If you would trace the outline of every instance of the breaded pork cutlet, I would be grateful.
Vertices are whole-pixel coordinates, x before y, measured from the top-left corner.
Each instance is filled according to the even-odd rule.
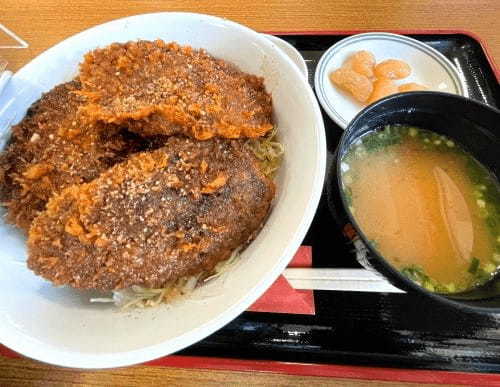
[[[135,139],[131,140],[113,125],[99,123],[93,124],[83,124],[76,114],[82,102],[82,97],[74,93],[79,90],[80,82],[73,81],[56,87],[41,97],[29,110],[25,118],[18,124],[13,127],[10,142],[5,151],[0,154],[0,200],[7,208],[7,220],[27,231],[34,217],[45,208],[45,204],[54,192],[58,192],[69,185],[87,182],[95,178],[103,171],[115,163],[123,160],[126,155],[138,148],[141,141]]]
[[[76,288],[108,290],[126,288],[132,285],[139,285],[150,288],[161,288],[182,277],[211,272],[217,263],[230,257],[233,251],[251,240],[267,217],[274,194],[274,184],[261,173],[253,155],[237,140],[214,139],[200,142],[189,138],[174,136],[169,139],[164,147],[155,151],[140,153],[115,166],[90,183],[68,187],[49,201],[46,211],[36,218],[30,230],[28,243],[29,253],[28,266],[36,273],[58,285],[69,285]]]
[[[254,138],[264,135],[272,128],[272,111],[271,96],[266,92],[262,78],[242,72],[233,65],[209,55],[203,50],[196,50],[189,47],[157,40],[153,42],[147,41],[130,42],[123,44],[115,43],[103,49],[97,49],[88,53],[80,67],[80,79],[82,83],[82,94],[89,98],[85,110],[90,119],[113,123],[126,124],[130,129],[142,135],[162,134],[169,135],[180,133],[203,141],[213,137],[237,138],[246,137]]]

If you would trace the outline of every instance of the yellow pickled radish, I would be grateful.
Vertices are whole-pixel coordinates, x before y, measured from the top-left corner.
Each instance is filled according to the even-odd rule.
[[[383,61],[376,65],[374,69],[374,73],[377,78],[400,79],[405,78],[411,74],[411,69],[409,65],[405,62],[400,60],[393,59],[389,59]]]
[[[355,53],[348,58],[344,65],[358,73],[367,77],[370,78],[374,76],[375,58],[373,54],[368,51],[363,50]]]
[[[390,79],[385,78],[381,78],[376,80],[373,84],[373,91],[368,100],[367,103],[370,104],[386,96],[398,93],[398,88],[396,84]]]
[[[362,102],[366,102],[372,93],[373,89],[372,82],[365,76],[356,72],[349,68],[343,67],[338,69],[330,74],[330,79],[333,84],[346,91],[352,95],[357,101]]]
[[[401,92],[420,91],[425,91],[430,89],[427,86],[412,82],[410,83],[403,84],[398,87],[398,91]]]

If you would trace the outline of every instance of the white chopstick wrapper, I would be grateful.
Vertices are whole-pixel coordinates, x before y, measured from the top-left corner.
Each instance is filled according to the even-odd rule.
[[[296,289],[307,290],[324,290],[343,291],[372,292],[405,293],[405,292],[395,287],[385,280],[373,272],[363,269],[327,269],[305,268],[287,268],[283,274],[292,287]]]

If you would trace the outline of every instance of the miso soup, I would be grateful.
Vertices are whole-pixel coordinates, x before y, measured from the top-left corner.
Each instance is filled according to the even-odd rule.
[[[382,130],[368,133],[351,146],[342,159],[341,166],[342,189],[352,215],[374,248],[391,264],[412,280],[432,291],[445,293],[465,291],[489,280],[498,269],[500,262],[500,191],[497,179],[470,154],[449,138],[421,128],[393,125]]]

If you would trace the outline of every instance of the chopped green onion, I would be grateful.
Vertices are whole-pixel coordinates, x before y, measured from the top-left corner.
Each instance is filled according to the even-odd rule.
[[[375,249],[377,249],[379,245],[379,243],[374,239],[370,239],[369,242],[371,246]]]
[[[492,259],[494,263],[499,264],[500,264],[500,254],[498,253],[494,253]]]
[[[497,266],[491,263],[488,263],[484,265],[484,270],[488,273],[492,273],[496,271],[497,267]]]
[[[435,290],[435,287],[433,285],[430,281],[425,281],[423,285],[423,287],[432,292],[436,291]]]
[[[478,258],[474,257],[472,257],[468,270],[468,272],[472,274],[476,274],[479,268],[480,262]]]

